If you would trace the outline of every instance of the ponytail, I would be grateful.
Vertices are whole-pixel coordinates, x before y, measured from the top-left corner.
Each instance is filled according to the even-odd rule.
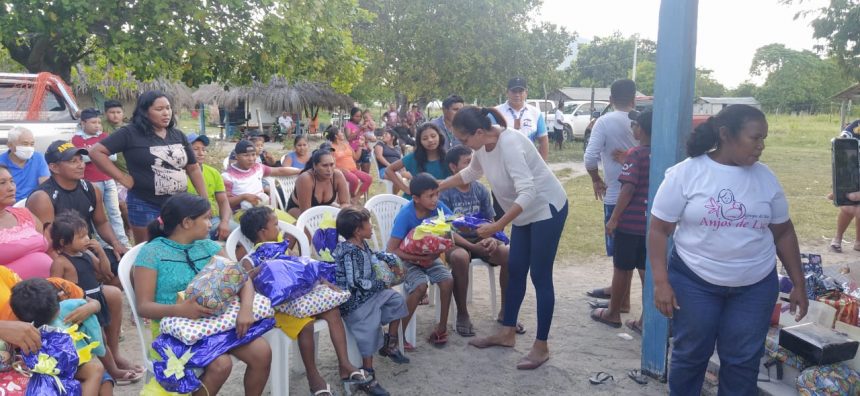
[[[718,129],[714,127],[714,117],[709,117],[706,122],[697,126],[688,139],[686,146],[687,155],[690,157],[697,157],[710,151],[718,145],[719,141],[719,136]]]
[[[147,225],[147,230],[149,234],[149,242],[158,237],[169,238],[185,218],[196,219],[207,213],[211,208],[209,201],[205,198],[199,196],[186,193],[178,193],[169,198],[163,205],[158,217]]]
[[[495,124],[505,128],[507,125],[503,115],[499,111],[494,108],[490,108],[471,106],[467,106],[457,112],[452,122],[452,126],[459,131],[468,135],[474,135],[478,129],[488,130]]]
[[[724,126],[728,132],[729,136],[737,137],[746,122],[751,121],[764,121],[767,119],[762,111],[756,108],[748,105],[739,104],[727,106],[716,115],[708,118],[706,122],[698,126],[690,136],[687,142],[686,148],[688,156],[695,157],[706,153],[718,147],[720,142],[719,132]]]
[[[305,172],[313,169],[315,165],[319,164],[324,156],[329,155],[333,155],[331,145],[325,144],[325,143],[318,148],[318,149],[313,151],[311,156],[309,160],[305,164],[305,166],[300,173],[304,173]]]

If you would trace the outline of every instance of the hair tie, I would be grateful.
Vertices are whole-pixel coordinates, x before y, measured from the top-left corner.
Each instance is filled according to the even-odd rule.
[[[488,112],[486,116],[489,120],[491,125],[499,125],[492,113]]]
[[[156,220],[159,224],[159,225],[163,227],[164,225],[163,218],[162,220],[161,216],[158,216],[156,219]]]

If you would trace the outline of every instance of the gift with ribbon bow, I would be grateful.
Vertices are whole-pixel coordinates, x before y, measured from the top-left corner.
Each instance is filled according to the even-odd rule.
[[[411,254],[420,255],[437,255],[445,252],[454,246],[454,242],[452,238],[452,226],[447,221],[443,211],[439,208],[437,216],[426,219],[419,225],[409,232],[405,238],[401,241],[400,247],[401,251]]]
[[[193,373],[193,368],[204,368],[218,357],[237,347],[244,346],[273,328],[275,321],[271,317],[256,322],[251,326],[244,337],[238,337],[235,331],[231,330],[205,337],[193,345],[186,345],[180,340],[166,334],[159,335],[151,344],[152,348],[160,356],[161,360],[152,362],[155,379],[166,391],[180,393],[190,393],[198,389],[202,383]]]
[[[78,352],[70,335],[57,329],[46,326],[40,328],[42,348],[34,353],[22,355],[24,362],[32,374],[27,387],[26,395],[38,396],[45,395],[63,395],[74,396],[82,394],[79,381],[74,378],[79,362]]]
[[[331,254],[338,244],[338,234],[336,228],[336,219],[328,212],[324,212],[323,217],[319,225],[319,227],[314,233],[312,240],[314,251],[316,251],[322,261],[329,262],[333,262],[335,261]]]

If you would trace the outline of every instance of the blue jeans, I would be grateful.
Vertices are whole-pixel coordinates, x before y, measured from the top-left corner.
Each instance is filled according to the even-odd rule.
[[[608,234],[604,232],[606,253],[608,257],[612,257],[614,253],[614,240],[613,236]],[[616,205],[614,204],[604,204],[604,226],[611,217],[612,214]]]
[[[213,216],[211,219],[212,226],[209,233],[210,239],[217,241],[218,239],[217,233],[221,220],[220,216]],[[229,223],[231,232],[240,226],[240,225],[231,218]]]
[[[115,180],[107,180],[105,181],[91,183],[102,191],[103,202],[108,220],[118,241],[123,245],[129,247],[129,240],[126,234],[119,206],[118,191]]]
[[[508,261],[509,283],[505,293],[504,326],[516,326],[518,313],[525,295],[529,272],[535,290],[537,307],[537,323],[536,340],[547,341],[552,320],[555,300],[552,272],[557,249],[568,213],[568,203],[559,210],[550,204],[552,218],[520,226],[513,225],[511,233],[511,241]]]
[[[776,268],[765,278],[753,284],[739,287],[725,287],[712,284],[697,276],[674,251],[669,262],[668,277],[680,309],[674,311],[672,325],[674,338],[669,375],[670,395],[700,395],[706,370],[715,345],[720,359],[718,395],[732,396],[758,395],[757,380],[759,365],[765,349],[765,341],[771,316],[778,294],[778,285]]]

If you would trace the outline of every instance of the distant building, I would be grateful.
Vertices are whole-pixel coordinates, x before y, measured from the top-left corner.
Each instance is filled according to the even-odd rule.
[[[547,99],[557,102],[561,99],[565,101],[588,101],[592,100],[592,90],[594,94],[593,100],[597,101],[609,101],[610,92],[610,88],[573,87],[564,87],[551,92],[548,96]],[[636,96],[645,96],[642,93],[637,91]]]
[[[754,97],[700,97],[695,100],[693,110],[693,114],[702,115],[714,115],[729,105],[740,104],[744,104],[752,106],[761,110],[761,105]]]

